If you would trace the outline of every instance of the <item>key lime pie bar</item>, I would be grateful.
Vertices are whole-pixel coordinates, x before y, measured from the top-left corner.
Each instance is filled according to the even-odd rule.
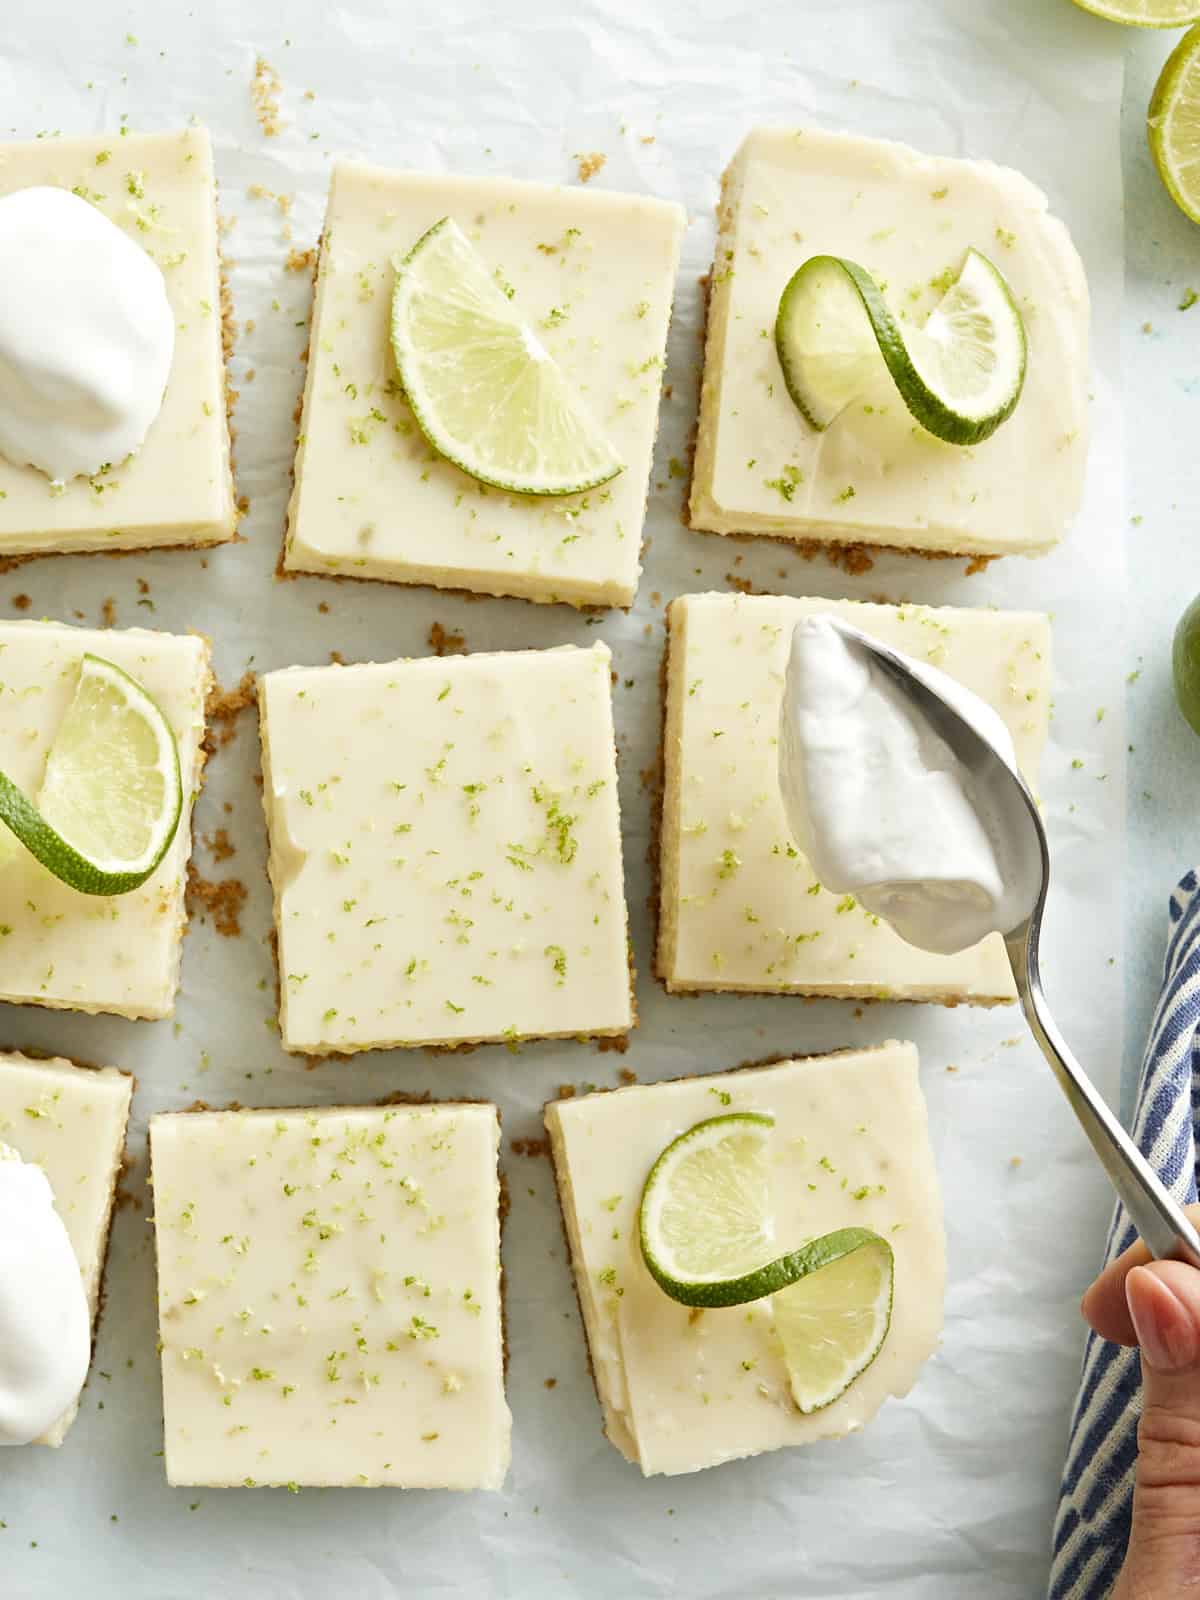
[[[1035,554],[1053,547],[1078,511],[1087,445],[1088,297],[1082,266],[1063,224],[1048,214],[1046,197],[1020,174],[991,163],[923,156],[900,144],[811,129],[764,128],[748,135],[724,175],[690,506],[691,526],[715,533],[760,533],[804,543],[901,547],[927,554]],[[967,447],[946,442],[916,423],[879,356],[864,370],[861,390],[820,432],[793,401],[775,345],[783,290],[805,261],[817,255],[847,258],[871,273],[903,335],[915,336],[959,274],[971,248],[987,257],[1003,276],[1023,322],[1029,357],[1022,391],[1011,415],[990,437]]]
[[[150,1123],[164,1404],[166,1473],[169,1483],[212,1486],[321,1485],[499,1489],[509,1463],[510,1415],[505,1401],[500,1252],[499,1119],[491,1104],[432,1104],[345,1109],[197,1112],[157,1115]]]
[[[355,163],[334,170],[317,277],[311,344],[284,561],[287,571],[341,574],[580,604],[629,606],[637,589],[644,510],[657,423],[665,344],[684,216],[680,207],[646,197],[487,178],[392,172]],[[532,367],[550,356],[620,471],[584,493],[546,492],[539,455],[547,439],[510,435],[490,442],[511,457],[505,480],[537,492],[511,493],[452,465],[429,441],[404,398],[389,333],[395,282],[419,242],[445,217],[460,230],[469,251],[425,256],[424,307],[435,313],[422,324],[451,391],[483,406],[469,431],[477,443],[491,429],[490,380],[453,376],[478,350],[453,320],[463,303],[455,288],[477,273],[492,317],[519,317]],[[424,390],[418,409],[426,428],[438,433]],[[513,382],[511,372],[496,383],[497,404]],[[437,292],[449,293],[450,312],[433,304]]]
[[[914,1046],[891,1043],[871,1049],[588,1095],[547,1105],[546,1121],[595,1383],[609,1440],[647,1475],[685,1473],[763,1451],[847,1435],[868,1423],[888,1397],[906,1395],[941,1334],[945,1266],[942,1212]],[[770,1297],[712,1309],[681,1305],[667,1295],[648,1269],[639,1245],[639,1200],[660,1153],[695,1123],[741,1113],[773,1118],[767,1149],[775,1254],[848,1225],[872,1230],[889,1245],[894,1267],[890,1323],[873,1359],[833,1402],[803,1414],[795,1403]]]
[[[86,137],[0,145],[0,271],[6,290],[0,313],[0,557],[173,545],[210,545],[233,538],[236,522],[226,407],[221,276],[211,144],[204,128],[164,134]]]
[[[1049,621],[1041,614],[727,594],[682,596],[671,604],[665,737],[665,786],[660,848],[661,894],[657,970],[670,991],[725,990],[992,1004],[1016,998],[1010,967],[998,935],[956,956],[916,950],[852,899],[823,890],[789,831],[779,788],[778,726],[793,626],[803,616],[828,611],[965,684],[998,712],[1012,735],[1021,770],[1033,785],[1047,735],[1050,699]]]
[[[43,1171],[53,1192],[54,1208],[64,1225],[77,1262],[92,1323],[96,1319],[116,1186],[122,1165],[133,1078],[113,1068],[84,1068],[62,1059],[34,1060],[19,1054],[0,1054],[0,1144]],[[60,1446],[77,1413],[74,1403],[36,1443]],[[31,1303],[25,1307],[31,1319],[37,1315],[32,1303],[45,1286],[40,1280],[24,1286]]]
[[[183,803],[176,831],[157,869],[138,887],[115,895],[84,893],[52,875],[0,823],[0,1000],[150,1019],[170,1016],[178,983],[185,910],[185,876],[191,848],[190,811],[202,770],[206,699],[211,682],[208,645],[204,639],[138,630],[88,630],[47,622],[0,622],[0,771],[29,798],[37,797],[47,766],[47,756],[75,696],[85,656],[90,653],[126,673],[157,702],[176,742]]]
[[[559,1036],[624,1034],[632,1023],[608,647],[573,648],[276,671],[260,680],[264,776],[280,972],[282,1041],[287,1050],[312,1053]]]

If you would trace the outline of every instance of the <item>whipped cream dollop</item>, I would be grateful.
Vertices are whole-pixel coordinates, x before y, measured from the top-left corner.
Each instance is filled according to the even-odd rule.
[[[0,1143],[0,1446],[21,1446],[37,1439],[61,1417],[78,1397],[90,1363],[91,1319],[78,1264],[63,1222],[56,1209],[51,1185],[40,1167],[26,1163],[9,1147]]]
[[[852,893],[861,904],[889,923],[908,944],[945,955],[967,949],[991,933],[1011,930],[1031,908],[1030,885],[1004,857],[1001,830],[991,822],[986,795],[978,792],[962,762],[890,678],[873,662],[859,632],[831,614],[817,614],[798,623],[793,633],[780,724],[780,786],[789,824],[823,886],[834,893]],[[1001,717],[976,695],[934,667],[906,658],[923,683],[950,704],[1014,771],[1018,770],[1012,739]]]
[[[56,482],[118,464],[142,444],[161,407],[174,350],[174,321],[162,272],[149,255],[89,202],[59,187],[20,189],[0,200],[0,453],[15,465],[31,464]]]

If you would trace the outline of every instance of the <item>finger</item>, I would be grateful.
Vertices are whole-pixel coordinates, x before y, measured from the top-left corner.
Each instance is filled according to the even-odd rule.
[[[1143,1408],[1138,1430],[1138,1451],[1132,1523],[1124,1577],[1129,1595],[1163,1596],[1187,1593],[1200,1579],[1200,1549],[1195,1534],[1200,1521],[1200,1272],[1180,1262],[1157,1261],[1145,1266],[1133,1266],[1126,1275],[1125,1286],[1131,1322],[1140,1346],[1143,1383]]]
[[[1172,1411],[1182,1415],[1194,1415],[1200,1422],[1200,1271],[1177,1261],[1155,1261],[1143,1266],[1133,1266],[1124,1280],[1129,1315],[1142,1355],[1146,1388],[1145,1405],[1169,1403]]]
[[[1130,1316],[1125,1290],[1125,1281],[1132,1268],[1147,1264],[1151,1258],[1144,1244],[1138,1241],[1106,1268],[1084,1295],[1081,1308],[1084,1318],[1101,1337],[1120,1344],[1131,1345],[1138,1343]],[[1191,1220],[1200,1227],[1200,1204],[1185,1208]]]

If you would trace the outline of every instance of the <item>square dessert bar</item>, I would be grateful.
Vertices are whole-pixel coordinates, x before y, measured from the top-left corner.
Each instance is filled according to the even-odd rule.
[[[500,1248],[499,1119],[494,1105],[449,1103],[414,1106],[198,1112],[157,1115],[150,1123],[167,1477],[171,1484],[223,1486],[305,1485],[500,1489],[509,1463],[511,1418],[505,1401]]]
[[[282,1042],[289,1051],[315,1053],[626,1032],[633,1022],[622,867],[608,647],[572,648],[275,671],[259,681],[265,789],[278,944]]]
[[[1041,614],[727,594],[681,596],[670,606],[663,818],[660,842],[661,890],[657,970],[670,991],[726,990],[990,1004],[1016,999],[1011,970],[998,934],[955,956],[916,950],[849,896],[837,896],[823,889],[789,831],[778,784],[778,726],[792,632],[800,617],[830,611],[887,644],[945,671],[994,707],[1010,729],[1022,771],[1033,786],[1047,734],[1050,702],[1049,620]]]
[[[82,657],[88,651],[118,666],[145,688],[164,712],[177,741],[184,799],[178,831],[157,871],[139,889],[111,898],[83,895],[52,876],[23,849],[0,867],[0,1000],[150,1019],[170,1016],[177,990],[185,914],[185,877],[191,851],[190,810],[202,773],[206,699],[212,681],[206,640],[136,629],[99,631],[45,622],[0,622],[0,768],[32,799],[39,792],[49,748],[73,696]]]
[[[914,1045],[890,1042],[880,1047],[596,1094],[548,1104],[545,1115],[593,1375],[609,1440],[647,1475],[686,1473],[744,1456],[852,1433],[871,1420],[887,1397],[906,1395],[941,1336],[945,1268],[942,1211]],[[834,1403],[806,1417],[794,1405],[768,1299],[732,1308],[693,1311],[669,1298],[650,1275],[639,1250],[637,1217],[642,1187],[658,1155],[680,1132],[727,1109],[773,1115],[770,1201],[779,1253],[846,1225],[866,1226],[886,1238],[894,1250],[894,1299],[890,1329],[877,1358]]]
[[[116,1187],[122,1167],[133,1077],[113,1068],[83,1068],[63,1059],[35,1060],[19,1054],[0,1054],[0,1142],[16,1150],[23,1160],[41,1167],[53,1190],[55,1206],[65,1226],[75,1253],[95,1328]],[[78,1411],[76,1403],[36,1442],[59,1447]]]
[[[991,163],[923,156],[900,144],[809,129],[766,128],[747,136],[723,178],[690,506],[691,527],[716,533],[760,533],[795,541],[906,548],[925,553],[1036,554],[1056,544],[1080,506],[1087,448],[1088,296],[1082,265],[1063,224],[1048,214],[1046,197],[1020,174]],[[772,334],[781,294],[795,270],[816,253],[848,257],[872,273],[900,324],[920,325],[954,279],[971,245],[992,260],[1005,276],[1023,316],[1029,345],[1024,390],[1013,414],[987,441],[968,449],[944,443],[915,424],[880,360],[878,380],[821,434],[810,426],[789,397]]]
[[[0,558],[58,552],[210,545],[232,539],[236,525],[227,413],[221,271],[211,142],[205,128],[191,128],[173,133],[119,137],[113,135],[0,144],[0,197],[36,185],[64,187],[89,200],[161,266],[176,325],[173,361],[161,409],[139,451],[109,471],[55,485],[35,468],[0,459]]]
[[[498,179],[397,172],[345,162],[334,169],[317,275],[311,344],[283,566],[288,571],[347,575],[586,605],[629,606],[637,589],[644,511],[656,431],[666,337],[685,215],[679,206],[651,198]],[[394,255],[407,253],[434,223],[449,215],[458,223],[571,382],[624,461],[624,470],[600,488],[564,497],[519,496],[481,484],[435,453],[416,425],[398,385],[389,337]]]

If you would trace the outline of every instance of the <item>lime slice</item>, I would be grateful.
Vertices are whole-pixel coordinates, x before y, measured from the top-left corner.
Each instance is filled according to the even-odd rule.
[[[1182,713],[1194,732],[1200,734],[1200,596],[1191,603],[1178,622],[1173,638],[1172,653],[1172,673],[1176,699]]]
[[[808,423],[821,432],[874,380],[881,355],[908,410],[924,429],[947,442],[966,446],[984,441],[1013,413],[1023,387],[1027,354],[1023,322],[1003,275],[982,253],[969,248],[957,278],[921,328],[904,331],[889,310],[872,276],[863,268],[843,257],[811,256],[792,277],[780,298],[774,338],[788,392]]]
[[[813,1258],[804,1275],[773,1296],[775,1328],[782,1344],[794,1403],[805,1414],[824,1408],[837,1399],[876,1358],[889,1331],[893,1298],[894,1259],[892,1249],[884,1239],[864,1229],[845,1229],[813,1242],[804,1253]],[[848,1248],[847,1235],[867,1236]]]
[[[1194,222],[1200,222],[1200,24],[1185,34],[1166,61],[1158,80],[1149,107],[1147,127],[1150,149],[1162,181],[1180,209]]]
[[[80,893],[111,897],[134,890],[154,873],[176,834],[182,811],[182,788],[176,741],[162,711],[144,689],[117,666],[88,653],[83,657],[76,691],[51,746],[36,809],[8,777],[0,771],[0,820],[49,871]]]
[[[394,258],[396,278],[392,306],[391,339],[401,383],[420,429],[437,451],[472,477],[510,491],[543,496],[578,493],[602,485],[622,470],[623,463],[530,326],[525,323],[454,220],[445,217],[422,236],[407,256]]]
[[[651,1274],[670,1296],[688,1305],[711,1306],[738,1304],[770,1292],[755,1285],[772,1252],[768,1152],[774,1118],[760,1113],[731,1113],[702,1121],[668,1145],[652,1167],[644,1188],[639,1213],[640,1246]],[[746,1274],[754,1281],[746,1289]]]
[[[1195,0],[1073,0],[1079,8],[1103,19],[1127,25],[1145,28],[1168,28],[1184,26],[1200,18],[1200,4]]]

